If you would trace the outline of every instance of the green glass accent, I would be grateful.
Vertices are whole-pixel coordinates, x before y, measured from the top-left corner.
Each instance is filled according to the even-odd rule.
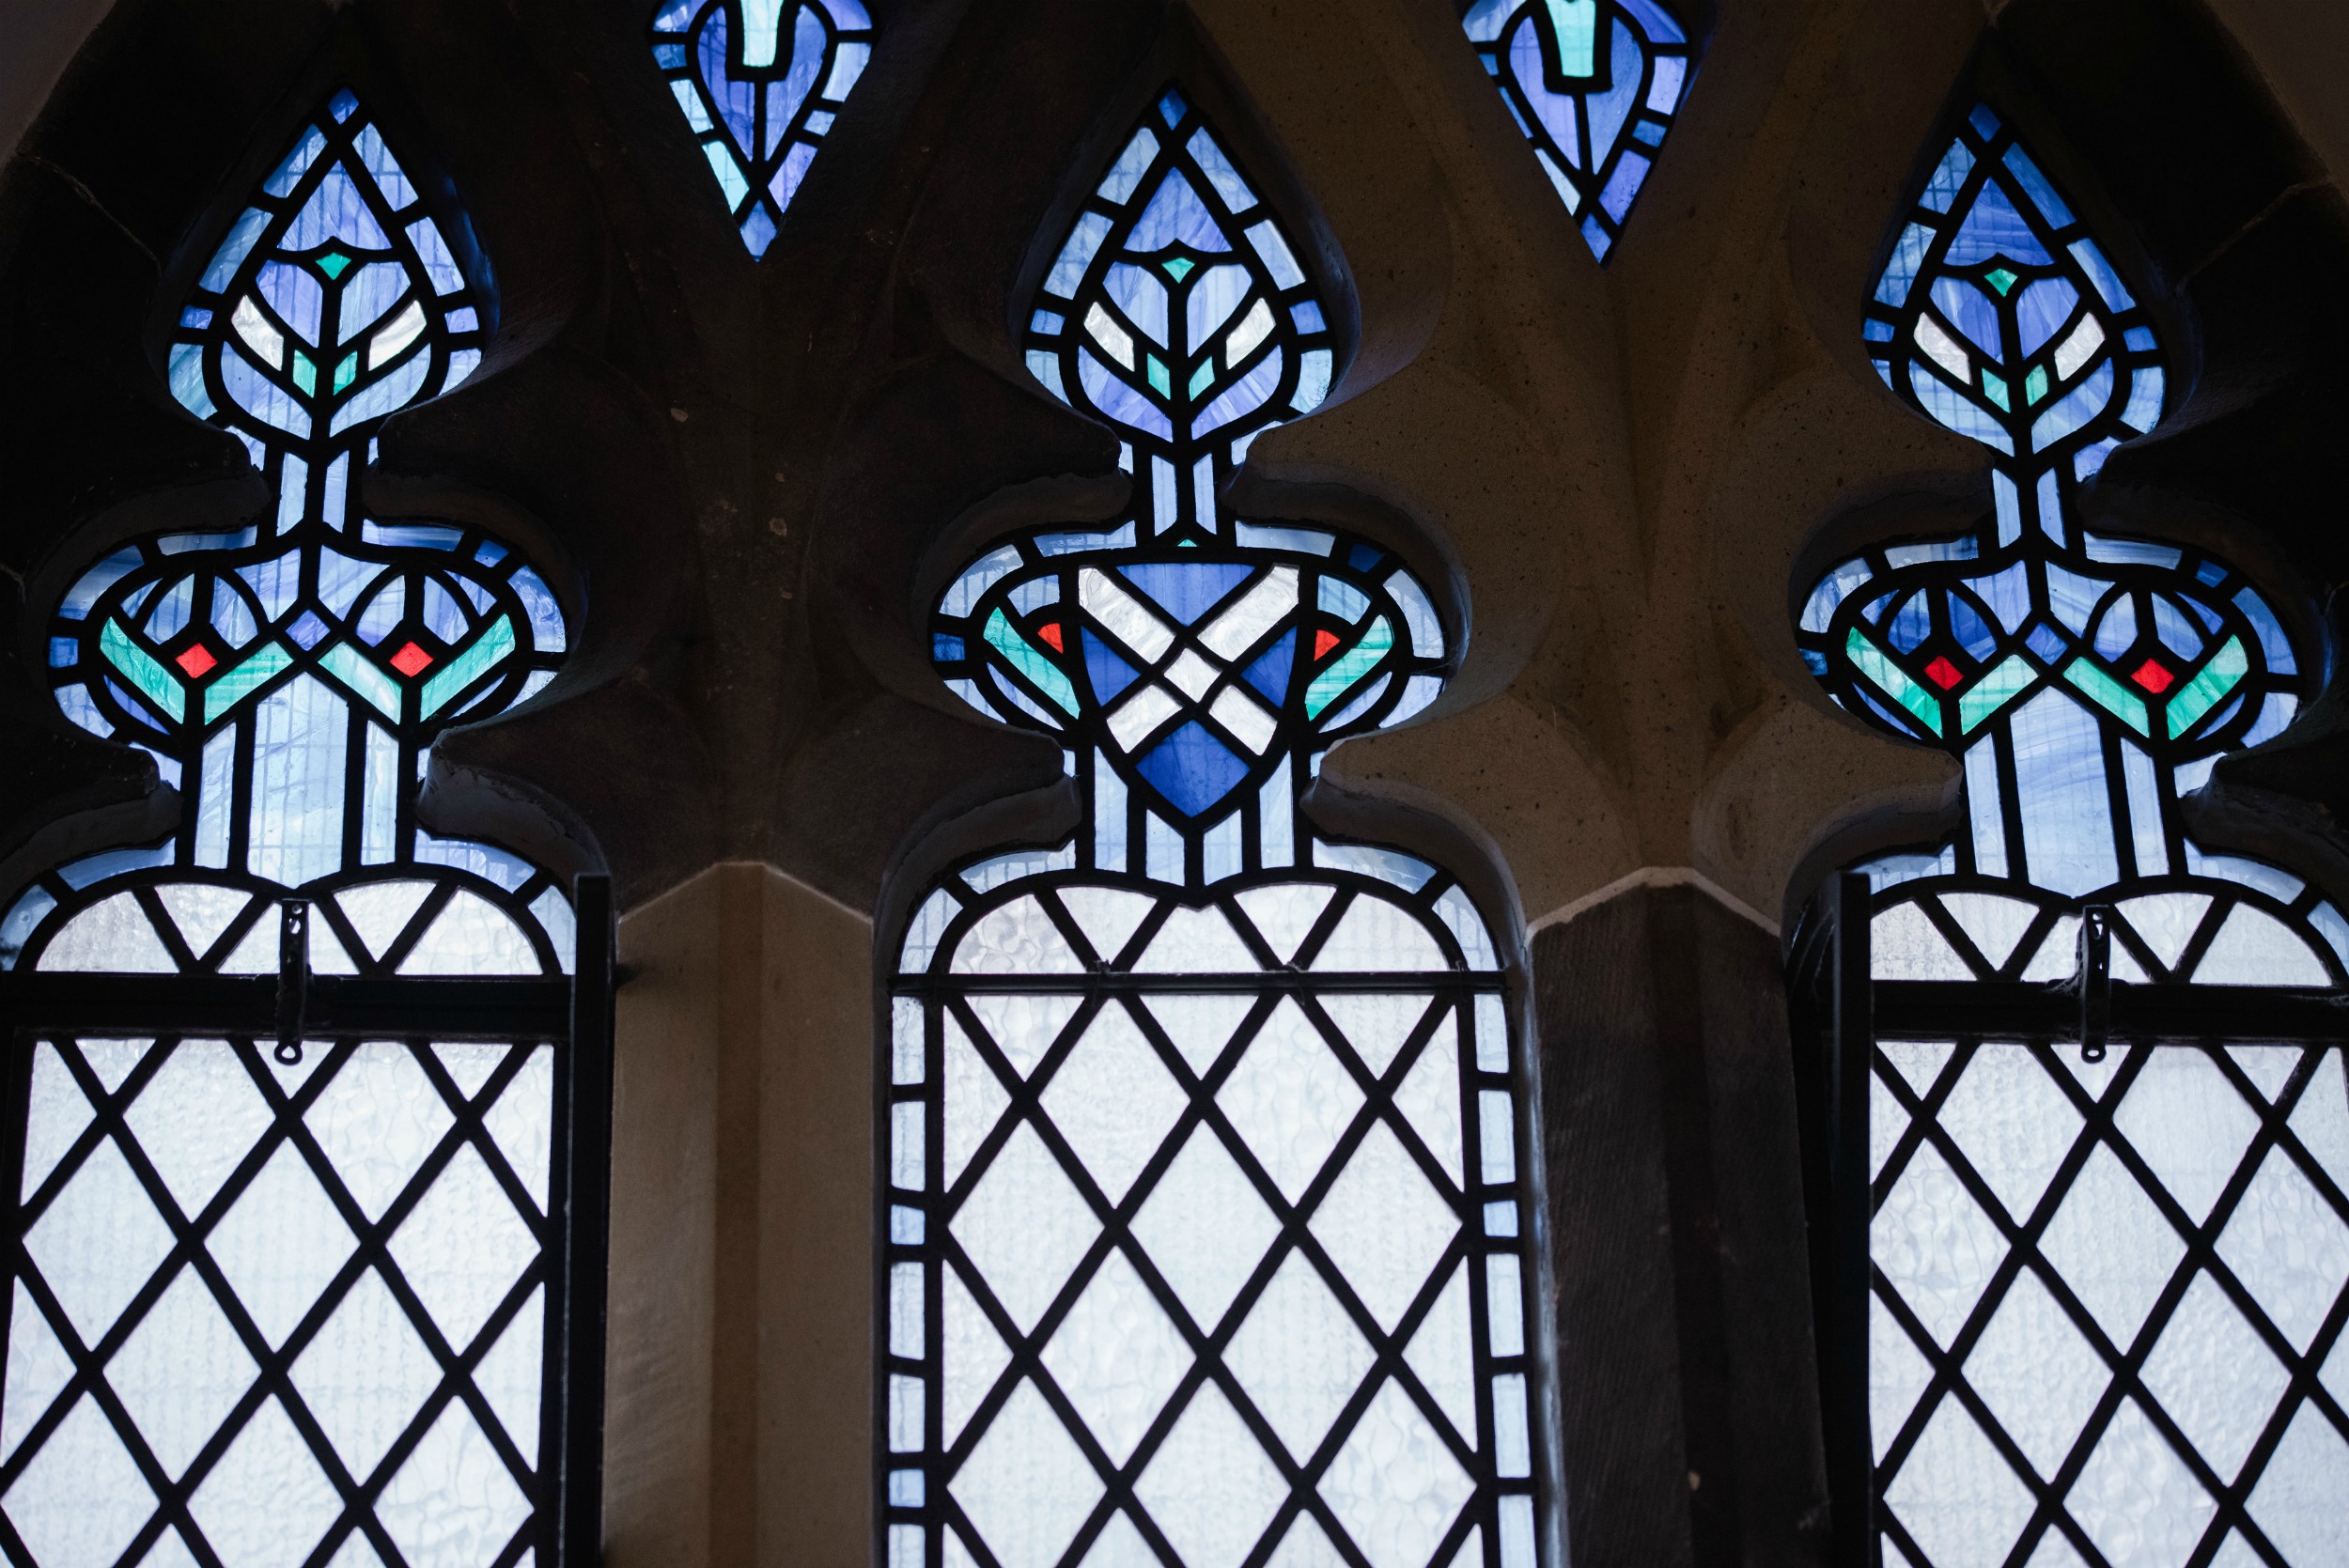
[[[1597,14],[1597,0],[1547,0],[1547,8],[1559,43],[1563,74],[1570,78],[1588,78],[1595,74],[1595,50]]]
[[[276,642],[265,644],[239,664],[214,680],[205,692],[205,722],[209,724],[231,709],[241,699],[274,677],[293,662],[292,657]]]
[[[992,613],[984,630],[986,641],[1013,664],[1016,669],[1073,718],[1079,711],[1077,695],[1068,677],[1046,656],[1027,642],[1010,623],[1000,606]]]
[[[2018,280],[2017,274],[2003,267],[1993,269],[1985,274],[1985,279],[2001,297],[2010,292]]]
[[[1958,700],[1962,734],[1968,734],[2001,708],[2017,693],[2030,685],[2036,677],[2035,668],[2019,655],[2011,655]]]
[[[1920,721],[1931,734],[1938,737],[1943,732],[1938,698],[1910,677],[1856,627],[1848,630],[1845,654],[1859,670]]]
[[[1196,400],[1201,393],[1213,383],[1215,373],[1212,356],[1203,361],[1192,375],[1187,388],[1187,397]]]
[[[2168,726],[2170,738],[2180,738],[2232,691],[2248,669],[2248,657],[2238,638],[2231,637],[2202,668],[2171,700],[2168,711]]]
[[[352,257],[337,250],[330,250],[318,258],[316,265],[330,280],[338,279],[342,272],[352,264]]]
[[[1393,644],[1393,633],[1384,616],[1375,618],[1361,639],[1311,682],[1304,699],[1308,720],[1317,720],[1321,713],[1384,659]]]
[[[509,616],[501,615],[474,643],[427,681],[422,691],[421,718],[429,719],[449,702],[471,687],[480,676],[513,652],[517,643]]]
[[[2026,408],[2034,406],[2047,395],[2049,380],[2046,366],[2042,365],[2033,368],[2027,377],[2024,389]]]
[[[2086,658],[2081,656],[2062,672],[2067,681],[2141,735],[2150,735],[2150,722],[2146,706],[2140,698]]]
[[[1981,374],[1985,394],[2001,411],[2012,411],[2008,385],[2005,380],[1984,367]]]
[[[388,719],[397,722],[400,714],[401,691],[398,684],[349,643],[337,642],[320,658],[321,666],[355,693],[370,703]]]
[[[1156,355],[1145,355],[1146,375],[1150,384],[1161,396],[1171,396],[1171,378],[1167,367]]]
[[[1196,539],[1185,538],[1177,541],[1176,548],[1199,548],[1199,543]]]
[[[333,381],[333,391],[336,394],[343,392],[355,378],[358,366],[358,352],[354,350],[336,365]]]
[[[316,367],[307,356],[297,350],[292,355],[291,373],[295,383],[305,396],[315,395],[317,380]]]
[[[184,692],[182,687],[160,663],[132,642],[117,622],[110,618],[101,629],[101,645],[105,658],[176,722],[184,720]]]
[[[1176,256],[1161,262],[1162,268],[1179,284],[1197,264],[1188,257]]]

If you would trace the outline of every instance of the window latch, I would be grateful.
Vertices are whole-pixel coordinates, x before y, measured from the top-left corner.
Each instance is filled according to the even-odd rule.
[[[2110,973],[2111,924],[2112,909],[2107,905],[2091,905],[2083,908],[2078,933],[2077,968],[2075,981],[2080,1004],[2079,1038],[2083,1062],[2095,1063],[2105,1059],[2110,1024],[2112,983]]]
[[[279,1063],[290,1067],[301,1063],[307,997],[307,927],[310,916],[309,900],[288,897],[280,902],[279,964],[275,1011],[277,1040],[273,1054]]]

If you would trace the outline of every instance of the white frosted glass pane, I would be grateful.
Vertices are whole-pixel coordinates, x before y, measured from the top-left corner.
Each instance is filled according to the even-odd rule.
[[[2345,1092],[2341,1049],[2336,1048],[2324,1050],[2290,1118],[2289,1126],[2338,1187],[2349,1191],[2349,1092]]]
[[[251,900],[243,891],[206,884],[164,884],[155,890],[194,955],[202,958]]]
[[[2014,1219],[2028,1219],[2077,1135],[2082,1120],[2060,1087],[2048,1078],[2025,1047],[1985,1043],[1978,1050],[1944,1105],[1941,1121]]]
[[[276,1398],[265,1402],[192,1498],[189,1510],[226,1568],[298,1568],[340,1510],[339,1498]]]
[[[1297,950],[1336,891],[1326,884],[1283,883],[1245,890],[1234,898],[1280,962],[1287,963],[1295,957]]]
[[[21,1281],[15,1283],[5,1374],[5,1393],[0,1395],[0,1462],[11,1458],[31,1426],[46,1413],[73,1374],[73,1364],[63,1343]]]
[[[1294,807],[1290,760],[1285,756],[1259,791],[1259,859],[1267,870],[1294,864]]]
[[[1502,1568],[1533,1568],[1535,1558],[1533,1514],[1532,1498],[1521,1494],[1502,1497],[1499,1502],[1501,1563]]]
[[[2146,1388],[2223,1480],[2233,1480],[2284,1389],[2288,1376],[2279,1360],[2207,1272],[2196,1275],[2142,1371]]]
[[[454,1348],[469,1346],[486,1319],[538,1251],[537,1240],[470,1142],[462,1146],[393,1237],[388,1250]]]
[[[1504,1479],[1521,1479],[1530,1475],[1531,1452],[1527,1413],[1527,1392],[1524,1375],[1511,1373],[1492,1379],[1495,1423],[1495,1457],[1497,1473]]]
[[[993,1069],[981,1058],[951,1013],[944,1020],[943,1077],[944,1082],[941,1144],[941,1187],[951,1188],[960,1178],[970,1159],[994,1127],[1010,1099]]]
[[[1313,1231],[1381,1327],[1392,1333],[1459,1226],[1456,1218],[1383,1123],[1373,1126],[1310,1222]]]
[[[1256,1544],[1288,1487],[1219,1389],[1208,1383],[1196,1392],[1136,1485],[1136,1496],[1190,1568],[1237,1568]]]
[[[1396,906],[1369,894],[1357,894],[1310,966],[1315,972],[1381,970],[1440,970],[1449,967],[1433,939],[1416,916]]]
[[[1113,1000],[1102,1007],[1043,1093],[1042,1107],[1112,1204],[1120,1203],[1146,1162],[1154,1156],[1175,1120],[1189,1105],[1189,1096],[1174,1081],[1125,1008]]]
[[[1423,1568],[1472,1491],[1472,1484],[1423,1416],[1392,1378],[1381,1387],[1333,1459],[1318,1488],[1323,1498],[1374,1568]]]
[[[1380,993],[1330,994],[1317,999],[1373,1075],[1382,1078],[1433,999],[1429,993]],[[1439,1025],[1433,1045],[1448,1043],[1443,1026]]]
[[[926,1048],[923,1005],[916,998],[897,997],[892,1001],[892,1082],[898,1084],[917,1084],[925,1080]]]
[[[1195,1075],[1205,1078],[1255,1002],[1253,994],[1195,994],[1143,995],[1143,1005],[1159,1024]]]
[[[1508,1071],[1507,1031],[1502,998],[1492,993],[1479,993],[1474,1001],[1474,1033],[1477,1069],[1482,1072],[1499,1073]]]
[[[2007,1247],[1990,1219],[1965,1190],[1952,1169],[1937,1151],[1927,1144],[1919,1149],[1875,1216],[1871,1228],[1871,1255],[1939,1343],[1947,1346],[1969,1312]]]
[[[1088,567],[1080,572],[1079,599],[1083,610],[1146,663],[1154,663],[1172,645],[1173,636],[1163,623],[1098,569]]]
[[[373,957],[381,960],[434,887],[431,882],[410,878],[394,880],[375,882],[347,889],[336,894],[336,901]]]
[[[1268,1563],[1266,1568],[1342,1568],[1345,1561],[1311,1513],[1300,1511],[1294,1518]],[[1477,1531],[1471,1530],[1471,1540]]]
[[[507,914],[469,891],[459,891],[453,896],[399,966],[398,972],[404,975],[515,974],[531,976],[541,972],[541,961],[528,938]]]
[[[1083,1001],[1079,996],[1028,996],[994,993],[969,996],[965,999],[989,1036],[1003,1052],[1019,1077],[1028,1078]]]
[[[1202,1331],[1213,1330],[1277,1234],[1279,1223],[1219,1138],[1204,1125],[1195,1129],[1136,1216],[1132,1230]]]
[[[493,1560],[530,1515],[530,1505],[465,1405],[456,1401],[448,1405],[383,1492],[375,1511],[384,1529],[412,1568],[466,1568]]]
[[[23,1198],[30,1198],[48,1178],[53,1170],[93,1119],[92,1109],[53,1043],[42,1041],[36,1048],[30,1088],[21,1191]]]
[[[379,1220],[455,1121],[453,1115],[408,1046],[391,1041],[361,1044],[305,1115],[304,1122],[367,1218]]]
[[[1524,1310],[1519,1261],[1514,1253],[1493,1253],[1486,1260],[1490,1352],[1498,1358],[1524,1354]]]
[[[112,896],[72,917],[44,948],[38,967],[42,971],[175,973],[177,967],[132,895],[124,892]]]
[[[2258,1117],[2208,1056],[2199,1049],[2162,1049],[2152,1051],[2115,1115],[2116,1124],[2193,1221],[2204,1220],[2228,1184],[2258,1126]]]
[[[338,870],[342,862],[343,795],[348,745],[346,703],[315,677],[304,673],[261,700],[254,709],[248,867],[254,875],[291,887]]]
[[[917,1191],[925,1189],[926,1182],[926,1159],[925,1148],[925,1106],[919,1102],[899,1102],[892,1106],[892,1185],[901,1190]]]
[[[1456,885],[1446,890],[1436,901],[1435,912],[1452,931],[1462,950],[1465,961],[1471,970],[1491,970],[1498,968],[1498,957],[1486,927],[1464,891]]]
[[[2324,986],[2331,983],[2324,966],[2303,939],[2269,914],[2240,904],[2229,915],[2192,976],[2200,984],[2279,985]]]
[[[1217,1103],[1286,1199],[1295,1203],[1315,1177],[1363,1101],[1361,1092],[1292,998],[1283,998],[1217,1095]]]
[[[1952,1042],[1882,1042],[1877,1048],[1899,1073],[1914,1093],[1921,1096],[1929,1094],[1944,1069],[1953,1058],[1955,1048]]]
[[[440,1381],[440,1367],[376,1269],[369,1268],[360,1278],[295,1363],[291,1375],[296,1387],[350,1471],[359,1478],[369,1477]]]
[[[923,1527],[916,1525],[891,1525],[888,1529],[888,1568],[926,1568],[926,1540]]]
[[[889,1281],[889,1355],[918,1359],[926,1354],[925,1268],[919,1263],[901,1263],[891,1265]]]
[[[951,1229],[1021,1332],[1031,1331],[1097,1234],[1099,1223],[1034,1129],[1023,1123],[1011,1136],[952,1221]]]
[[[1885,1488],[1884,1499],[1927,1554],[1934,1568],[1998,1568],[2032,1512],[2032,1496],[2001,1459],[1957,1399],[1943,1399],[1903,1467]]]
[[[1174,908],[1132,967],[1136,973],[1190,974],[1259,970],[1259,964],[1222,912],[1213,907],[1196,909]]]
[[[1126,890],[1098,887],[1069,887],[1059,890],[1060,900],[1103,963],[1113,962],[1122,952],[1133,932],[1159,901],[1151,896]]]
[[[2027,702],[2012,721],[2018,793],[2024,804],[2023,833],[2031,880],[2052,891],[2073,897],[2110,884],[2118,875],[2105,772],[2101,725],[2080,704],[2052,688]]]
[[[1302,1252],[1291,1251],[1225,1350],[1224,1360],[1293,1457],[1301,1463],[1312,1457],[1338,1413],[1374,1364],[1373,1351]]]
[[[2349,1229],[2282,1150],[2270,1151],[2217,1241],[2217,1252],[2295,1349],[2306,1351],[2349,1277]]]
[[[1878,912],[1871,921],[1871,975],[1877,979],[1924,979],[1967,980],[1976,978],[1973,970],[1934,926],[1920,906],[1910,901]]]
[[[85,1344],[97,1343],[163,1260],[171,1244],[168,1229],[141,1188],[115,1141],[101,1141],[27,1234],[26,1248]]]
[[[2041,1250],[2117,1346],[2126,1348],[2184,1253],[2184,1245],[2108,1148],[2097,1147],[2042,1238]]]
[[[552,1155],[552,1123],[553,1090],[553,1048],[543,1045],[530,1048],[530,1057],[485,1117],[485,1126],[542,1215],[547,1210]]]
[[[2064,1459],[2109,1379],[2106,1365],[2034,1273],[2027,1269],[2016,1278],[1966,1363],[1966,1376],[2042,1476],[2051,1477]]]
[[[256,1364],[194,1269],[183,1267],[110,1362],[105,1375],[168,1475],[180,1476],[254,1380]]]
[[[888,1424],[890,1448],[893,1452],[919,1452],[925,1441],[924,1380],[918,1377],[894,1374],[890,1378]]]
[[[1010,1353],[957,1271],[951,1265],[944,1268],[941,1294],[941,1445],[951,1445],[957,1441],[966,1421],[1008,1365]]]
[[[1092,1467],[1032,1382],[1022,1379],[948,1486],[1003,1568],[1052,1568],[1101,1494],[1102,1487]]]
[[[1512,1098],[1506,1091],[1481,1090],[1478,1096],[1482,1178],[1487,1186],[1505,1186],[1516,1180]]]
[[[1868,1380],[1870,1421],[1875,1457],[1880,1462],[1902,1429],[1932,1376],[1932,1367],[1879,1296],[1872,1294],[1870,1301],[1870,1329]]]
[[[1201,641],[1209,650],[1227,662],[1237,659],[1294,608],[1298,600],[1298,573],[1295,567],[1283,566],[1274,567],[1237,602],[1213,620],[1201,634]]]
[[[546,1311],[544,1287],[534,1290],[491,1350],[477,1366],[474,1380],[526,1463],[536,1466],[542,1418],[543,1346]]]
[[[1463,1130],[1458,1086],[1455,1037],[1448,1017],[1439,1028],[1395,1092],[1394,1104],[1456,1187],[1462,1180]]]
[[[899,967],[901,972],[924,972],[929,968],[934,953],[946,926],[959,908],[957,901],[943,889],[937,889],[924,901],[910,923]]]
[[[1033,894],[1025,895],[983,916],[961,939],[953,957],[952,972],[988,974],[1071,974],[1082,972],[1085,967]]]
[[[364,756],[359,855],[361,864],[387,864],[397,858],[397,784],[399,747],[390,735],[371,722],[366,726]]]
[[[242,752],[239,732],[232,727],[216,734],[203,748],[198,799],[195,803],[195,830],[193,862],[198,866],[223,870],[227,864],[236,769]]]
[[[2349,1445],[2312,1405],[2304,1405],[2295,1417],[2248,1502],[2252,1517],[2291,1564],[2299,1565],[2339,1560],[2343,1542],[2342,1498],[2349,1496]]]
[[[1404,1353],[1407,1362],[1453,1425],[1461,1439],[1472,1449],[1478,1446],[1472,1341],[1471,1296],[1467,1263],[1456,1266]],[[1516,1332],[1517,1301],[1514,1296],[1494,1304],[1493,1320],[1510,1319],[1521,1351],[1521,1332]],[[1508,1257],[1509,1276],[1514,1290],[1516,1260]],[[1494,1354],[1515,1354],[1501,1349],[1495,1343]]]
[[[96,1403],[85,1393],[8,1491],[4,1507],[33,1558],[46,1568],[111,1568],[153,1510],[154,1495]]]
[[[1114,1464],[1125,1464],[1193,1359],[1179,1332],[1123,1252],[1112,1250],[1082,1290],[1042,1355],[1043,1363]]]
[[[2216,1506],[2134,1399],[2125,1400],[2099,1440],[2064,1502],[2071,1514],[2115,1568],[2152,1568],[2183,1562],[2204,1534]]]
[[[1880,1176],[1883,1167],[1907,1126],[1909,1118],[1879,1073],[1872,1076],[1869,1118],[1870,1157],[1869,1172],[1872,1181]]]

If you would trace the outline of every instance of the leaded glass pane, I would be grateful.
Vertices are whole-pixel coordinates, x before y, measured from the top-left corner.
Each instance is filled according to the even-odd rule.
[[[1884,979],[2057,981],[2074,974],[2083,904],[2111,906],[2113,978],[2139,985],[2340,986],[2349,929],[2314,887],[2280,867],[2198,844],[2180,808],[2222,753],[2275,736],[2311,692],[2313,658],[2246,575],[2205,549],[2086,531],[2074,505],[2114,446],[2154,427],[2166,404],[2165,359],[2153,319],[2036,160],[1995,113],[1978,106],[1961,126],[1899,230],[1868,307],[1864,339],[1887,385],[1928,417],[1990,449],[1994,510],[1973,533],[1871,549],[1833,567],[1812,589],[1797,621],[1802,656],[1836,702],[1878,726],[1961,758],[1963,828],[1947,845],[1875,862],[1874,973]],[[1875,1053],[1870,1412],[1885,1560],[1917,1564],[2253,1560],[2303,1565],[2336,1560],[2349,1447],[2335,1347],[2349,1309],[2349,1097],[2338,1048],[2176,1046],[2098,1048],[1958,1041],[1880,1043]]]
[[[1180,91],[1168,88],[1136,126],[1052,262],[1029,329],[1029,365],[1047,389],[1117,429],[1136,480],[1137,514],[1105,529],[1034,528],[988,549],[943,592],[930,629],[939,671],[979,711],[1060,738],[1087,815],[1067,844],[973,858],[921,902],[898,955],[890,1050],[889,1443],[892,1563],[1035,1567],[1102,1560],[1235,1568],[1251,1559],[1532,1568],[1529,1239],[1479,1215],[1517,1206],[1529,1132],[1492,939],[1455,878],[1410,855],[1322,838],[1297,807],[1330,741],[1404,720],[1430,701],[1456,656],[1434,600],[1405,561],[1366,538],[1229,516],[1219,494],[1255,433],[1315,407],[1332,383],[1337,349],[1304,251]]]
[[[552,1535],[543,1450],[558,1085],[550,1043],[163,1037],[25,1037],[7,1043],[30,1067],[5,1386],[0,1422],[0,1513],[31,1560],[48,1565],[174,1560],[227,1565],[377,1560],[393,1568],[509,1564]],[[134,538],[86,571],[57,605],[47,645],[59,706],[86,729],[147,752],[182,800],[179,826],[159,845],[105,851],[43,873],[0,922],[0,966],[210,978],[279,972],[282,897],[307,898],[307,966],[322,976],[561,976],[572,966],[572,908],[548,873],[495,845],[434,838],[416,818],[427,751],[442,728],[491,716],[539,692],[567,651],[568,620],[543,567],[474,526],[368,517],[357,483],[383,417],[459,385],[481,362],[488,308],[445,238],[457,214],[431,210],[357,98],[341,90],[318,111],[229,229],[179,316],[169,357],[171,392],[187,410],[239,437],[273,493],[260,518],[239,526]]]

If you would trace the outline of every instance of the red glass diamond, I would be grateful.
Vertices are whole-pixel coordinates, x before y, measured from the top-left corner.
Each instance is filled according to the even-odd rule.
[[[2173,684],[2176,677],[2156,660],[2150,658],[2132,674],[2131,679],[2148,692],[2157,695],[2165,691]]]
[[[219,660],[199,642],[190,646],[175,659],[174,662],[192,679],[200,679],[217,665]]]
[[[1315,631],[1314,659],[1317,661],[1337,646],[1340,640],[1336,635],[1326,629],[1320,629]]]
[[[1062,626],[1054,621],[1039,627],[1037,631],[1038,637],[1057,652],[1065,651]]]
[[[1962,674],[1946,657],[1937,657],[1927,665],[1924,673],[1938,686],[1945,691],[1952,689],[1964,678]]]
[[[403,675],[413,677],[434,663],[433,656],[412,641],[407,643],[391,657],[390,664]]]

